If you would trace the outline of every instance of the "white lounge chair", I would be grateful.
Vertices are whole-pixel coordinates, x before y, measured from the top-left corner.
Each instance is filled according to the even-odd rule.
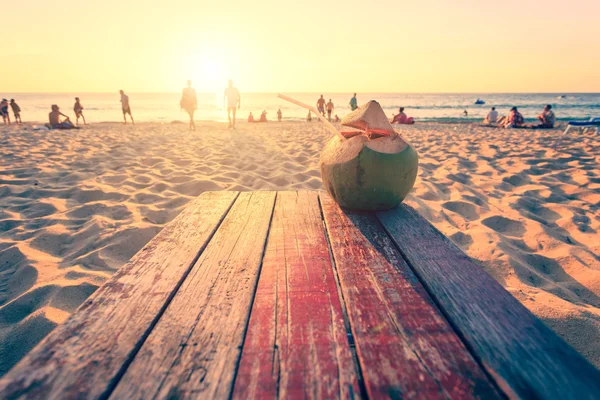
[[[596,132],[597,133],[598,133],[600,125],[600,118],[595,118],[591,117],[589,121],[569,121],[566,129],[564,133],[565,134],[567,134],[570,128],[573,127],[579,127],[584,131],[589,128],[595,128]]]
[[[562,136],[559,137],[555,144],[554,149],[556,149],[559,143],[566,134],[567,134],[571,127],[577,127],[581,128],[582,132],[590,128],[594,128],[597,135],[599,132],[600,122],[600,118],[596,118],[592,117],[589,121],[569,121],[567,127],[564,132]]]

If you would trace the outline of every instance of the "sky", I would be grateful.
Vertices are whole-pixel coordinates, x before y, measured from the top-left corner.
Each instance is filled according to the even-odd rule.
[[[192,0],[29,0],[3,4],[0,19],[4,44],[0,53],[0,92],[111,92],[123,89],[129,92],[177,92],[190,78],[198,91],[220,91],[230,78],[242,92],[461,92],[474,93],[499,92],[600,92],[600,0],[508,0],[495,2],[482,0],[371,0],[238,1]]]

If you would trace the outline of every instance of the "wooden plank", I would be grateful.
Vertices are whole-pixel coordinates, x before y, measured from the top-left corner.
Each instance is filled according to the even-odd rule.
[[[146,335],[210,238],[238,195],[238,192],[209,192],[193,201],[176,219],[169,224],[106,283],[101,287],[64,323],[56,328],[0,381],[0,398],[60,399],[79,398],[97,398],[103,395]]]
[[[344,319],[330,257],[319,205],[317,192],[280,192],[277,199],[271,229],[235,384],[233,399],[273,398],[298,398],[347,399],[359,396],[356,371],[344,323]]]
[[[402,397],[407,398],[499,398],[500,395],[436,307],[386,234],[373,214],[344,212],[327,194],[320,194],[322,207],[337,271],[348,314],[365,384],[370,398]]]
[[[241,194],[160,319],[112,394],[113,398],[125,399],[144,398],[227,398],[230,394],[248,320],[276,196],[275,192],[247,192]]]
[[[533,315],[481,268],[475,264],[459,249],[409,206],[403,205],[397,209],[376,214],[379,219],[437,304],[470,348],[473,354],[494,378],[499,386],[511,397],[529,398],[600,399],[600,372]]]

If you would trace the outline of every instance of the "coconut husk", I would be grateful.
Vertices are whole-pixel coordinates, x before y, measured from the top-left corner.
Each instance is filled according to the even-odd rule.
[[[368,135],[373,134],[377,134],[386,136],[391,135],[397,135],[380,105],[377,101],[372,100],[342,118],[341,125],[358,129],[364,132]]]

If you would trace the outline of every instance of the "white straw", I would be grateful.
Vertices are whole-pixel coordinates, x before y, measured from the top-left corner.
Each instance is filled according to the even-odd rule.
[[[309,110],[313,112],[322,122],[324,122],[329,130],[337,135],[339,135],[342,140],[347,140],[325,117],[321,115],[315,107],[310,106],[306,104],[289,97],[282,94],[278,94],[278,97],[282,99],[292,103]]]

